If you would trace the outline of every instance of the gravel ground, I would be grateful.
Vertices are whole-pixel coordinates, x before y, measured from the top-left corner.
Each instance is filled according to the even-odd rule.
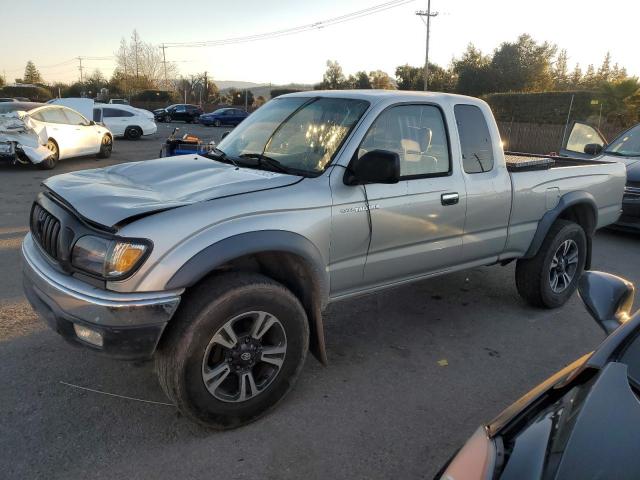
[[[320,479],[333,478],[430,478],[458,446],[478,427],[543,379],[580,355],[594,348],[604,337],[576,296],[561,310],[545,311],[531,309],[522,302],[514,288],[514,265],[475,269],[332,305],[326,315],[329,367],[323,369],[311,356],[294,391],[265,419],[235,431],[212,434],[186,421],[165,399],[148,364],[134,365],[109,360],[70,346],[40,323],[22,295],[19,243],[27,231],[28,211],[41,181],[53,173],[32,168],[0,166],[0,419],[0,469],[2,478],[55,479],[94,478],[262,478]],[[593,268],[625,276],[640,285],[638,236],[601,230],[595,237]],[[117,140],[112,158],[105,162],[90,158],[62,161],[53,174],[154,157],[173,126],[160,124],[158,134],[133,142]],[[180,125],[181,129],[217,141],[225,129]],[[157,403],[151,403],[101,394],[77,386]]]

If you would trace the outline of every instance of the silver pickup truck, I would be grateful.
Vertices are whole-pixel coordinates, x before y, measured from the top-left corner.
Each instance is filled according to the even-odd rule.
[[[492,112],[482,100],[452,94],[370,91],[301,92],[273,99],[233,130],[208,156],[187,155],[64,174],[47,179],[31,210],[30,231],[23,243],[25,293],[34,307],[57,332],[72,342],[122,359],[154,359],[158,378],[169,399],[190,418],[215,428],[232,428],[254,420],[276,404],[293,385],[309,350],[326,363],[322,311],[331,302],[467,268],[516,261],[517,290],[532,306],[559,307],[574,293],[579,275],[590,263],[593,231],[618,220],[625,182],[625,168],[622,163],[504,154]]]

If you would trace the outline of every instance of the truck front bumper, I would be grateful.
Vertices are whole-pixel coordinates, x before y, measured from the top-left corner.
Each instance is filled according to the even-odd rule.
[[[162,292],[122,293],[107,291],[90,285],[78,279],[60,272],[52,266],[40,251],[29,233],[22,244],[24,292],[31,305],[52,329],[71,342],[119,359],[132,360],[142,360],[151,358],[164,329],[178,307],[182,290]]]

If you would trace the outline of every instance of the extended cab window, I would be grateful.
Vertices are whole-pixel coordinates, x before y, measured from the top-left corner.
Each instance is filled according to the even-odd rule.
[[[367,133],[360,146],[358,153],[359,157],[371,150],[385,150],[397,153],[400,157],[401,177],[408,178],[431,175],[438,175],[447,174],[450,170],[450,163],[448,141],[441,111],[437,107],[430,105],[400,105],[385,110],[375,121]]]
[[[492,170],[494,162],[492,141],[488,126],[485,117],[479,107],[472,105],[459,104],[454,107],[454,111],[459,134],[462,151],[463,167],[465,172],[471,174],[488,172]]]

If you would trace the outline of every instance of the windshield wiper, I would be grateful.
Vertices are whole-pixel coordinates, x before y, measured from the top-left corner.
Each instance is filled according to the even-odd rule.
[[[257,167],[263,166],[267,166],[280,172],[285,173],[290,173],[290,171],[287,167],[283,165],[277,160],[263,154],[257,153],[245,153],[240,155],[240,158],[244,158],[257,159]]]
[[[212,151],[214,155],[211,155],[211,151],[207,156],[213,156],[223,161],[223,162],[230,163],[236,167],[236,168],[240,168],[239,164],[232,158],[230,157],[223,151],[217,147],[214,147]]]

